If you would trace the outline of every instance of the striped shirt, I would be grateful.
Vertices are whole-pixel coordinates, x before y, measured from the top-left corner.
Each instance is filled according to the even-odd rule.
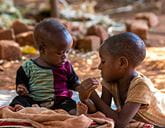
[[[72,91],[70,90],[74,90],[76,85],[79,83],[80,83],[78,77],[74,71],[72,66],[68,61],[59,67],[55,67],[51,68],[45,67],[38,65],[35,61],[31,59],[23,63],[23,64],[17,71],[16,81],[16,85],[23,84],[25,85],[29,92],[29,97],[30,97],[35,101],[49,101],[54,100],[56,96],[72,97]]]

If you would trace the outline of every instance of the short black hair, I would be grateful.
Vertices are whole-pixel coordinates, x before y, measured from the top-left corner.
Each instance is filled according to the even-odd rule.
[[[131,32],[126,32],[124,33],[118,34],[110,37],[104,41],[103,46],[102,44],[101,48],[106,48],[103,50],[106,50],[107,49],[110,54],[115,57],[125,56],[131,64],[135,67],[139,65],[144,59],[146,55],[146,49],[144,41],[137,35]]]
[[[52,38],[58,38],[58,34],[61,34],[65,32],[66,31],[68,30],[59,22],[59,21],[54,18],[48,18],[43,20],[35,26],[34,33],[34,37],[36,45],[37,46],[39,50],[45,46],[46,45],[50,45],[51,42],[52,43]],[[51,44],[52,45],[54,44]]]

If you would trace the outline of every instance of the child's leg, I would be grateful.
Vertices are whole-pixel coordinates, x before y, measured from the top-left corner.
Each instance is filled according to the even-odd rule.
[[[76,113],[76,102],[70,98],[66,98],[65,96],[65,99],[59,100],[57,97],[54,107],[54,109],[63,109],[73,115],[77,114]]]
[[[31,107],[32,105],[32,99],[30,97],[24,96],[16,96],[12,101],[10,104],[10,106],[14,107],[17,103],[18,104],[24,107]]]

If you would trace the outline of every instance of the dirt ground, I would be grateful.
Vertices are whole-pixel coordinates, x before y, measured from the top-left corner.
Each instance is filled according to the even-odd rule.
[[[137,70],[141,72],[150,78],[158,89],[165,89],[165,47],[149,47],[151,48],[147,48],[147,56],[145,60],[137,69]],[[100,60],[99,61],[99,57],[98,52],[90,52],[90,53],[83,54],[85,53],[71,53],[69,57],[74,66],[75,70],[79,76],[81,80],[85,79],[89,77],[95,77],[99,80],[101,80],[100,73],[100,72],[97,68],[98,65]],[[9,62],[5,61],[4,63],[0,65],[0,90],[3,89],[5,89],[10,90],[15,89],[15,77],[16,71],[23,61],[15,61]]]
[[[147,46],[147,56],[145,60],[137,69],[144,74],[150,78],[158,89],[165,89],[165,23],[165,14],[158,14],[159,19],[159,23],[160,22],[158,26],[152,29],[153,30],[149,32],[149,38],[146,42]],[[99,79],[100,80],[101,79],[99,69],[98,71],[97,66],[99,63],[99,57],[97,52],[86,53],[82,53],[73,51],[70,55],[69,57],[74,66],[75,69],[81,80],[82,80],[89,77],[95,77]],[[0,60],[0,90],[5,89],[10,90],[15,89],[15,77],[16,71],[23,61],[4,61]],[[112,17],[116,20],[121,20],[121,21],[132,17],[133,14],[129,13],[126,13],[122,14],[112,15]]]

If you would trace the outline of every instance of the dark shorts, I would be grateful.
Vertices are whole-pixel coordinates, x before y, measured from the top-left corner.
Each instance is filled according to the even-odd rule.
[[[73,109],[76,109],[76,102],[70,98],[68,97],[56,97],[56,100],[54,104],[53,109],[63,109],[67,111],[69,111]]]
[[[56,101],[55,99],[54,104],[51,108],[50,106],[50,109],[63,109],[69,112],[70,110],[75,109],[76,109],[76,102],[70,98],[68,97],[56,97]],[[42,103],[43,104],[45,102],[39,102],[33,101],[30,97],[26,96],[16,96],[10,104],[10,106],[16,106],[14,105],[19,104],[25,107],[32,107],[33,104],[38,104],[40,107]]]

